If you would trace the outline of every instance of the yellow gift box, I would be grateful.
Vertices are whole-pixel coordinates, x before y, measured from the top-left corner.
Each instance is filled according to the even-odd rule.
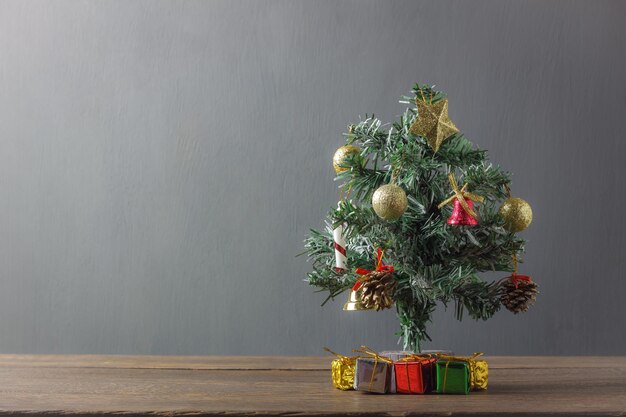
[[[487,389],[488,381],[488,365],[487,361],[483,360],[473,359],[469,361],[470,371],[470,389],[474,390],[479,389]]]
[[[335,388],[342,390],[352,390],[354,385],[354,381],[357,356],[349,357],[342,355],[336,353],[327,348],[323,348],[328,352],[338,357],[331,361],[331,372],[332,382]]]

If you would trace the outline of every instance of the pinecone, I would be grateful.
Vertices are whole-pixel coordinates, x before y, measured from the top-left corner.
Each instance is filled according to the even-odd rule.
[[[363,283],[361,287],[361,301],[367,309],[374,309],[378,311],[382,309],[389,308],[393,305],[393,301],[392,297],[395,289],[396,283],[391,272],[381,272],[373,271],[359,278]]]
[[[532,281],[517,280],[517,288],[513,279],[507,279],[502,284],[502,289],[501,302],[507,309],[515,314],[522,312],[526,312],[535,301],[538,293],[538,285]]]

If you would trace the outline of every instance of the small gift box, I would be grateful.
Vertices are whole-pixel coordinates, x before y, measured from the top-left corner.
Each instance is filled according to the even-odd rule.
[[[488,363],[484,360],[480,360],[474,359],[470,361],[470,387],[472,390],[487,389],[488,381]],[[483,355],[481,354],[476,356]]]
[[[366,357],[358,357],[356,363],[354,386],[355,390],[367,392],[384,394],[389,392],[391,387],[393,361],[386,357],[380,355],[367,347],[363,346],[360,350],[354,350],[354,351],[368,356]]]
[[[332,382],[335,388],[342,390],[349,390],[353,389],[356,364],[357,357],[349,357],[338,354],[325,347],[324,350],[338,357],[331,362],[331,372]]]
[[[413,394],[422,394],[434,390],[435,372],[435,365],[436,359],[432,357],[423,355],[413,355],[404,358],[394,363],[396,383],[396,389],[398,393]]]
[[[488,365],[486,361],[481,359],[476,359],[483,353],[475,353],[470,357],[458,357],[446,355],[438,355],[439,361],[437,364],[437,392],[442,393],[466,393],[470,390],[486,389],[488,382]],[[458,381],[449,386],[450,380],[449,381],[450,372],[452,372],[453,380]],[[461,384],[462,374],[467,376],[463,377],[467,380],[466,386]]]
[[[469,366],[467,362],[461,361],[444,360],[436,362],[437,393],[444,394],[468,394],[470,390],[469,375]]]

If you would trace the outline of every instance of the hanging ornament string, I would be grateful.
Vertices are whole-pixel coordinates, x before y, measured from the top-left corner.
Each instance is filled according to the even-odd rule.
[[[343,194],[346,189],[346,185],[344,184],[345,185],[340,188],[340,192],[339,199],[340,201],[344,200]],[[352,186],[352,185],[347,186],[347,190],[345,198],[346,200],[349,199],[350,194]],[[348,134],[351,135],[353,131],[354,125],[349,125],[348,128]]]
[[[521,281],[530,282],[532,282],[532,278],[530,276],[524,275],[518,275],[518,264],[517,257],[514,253],[514,255],[512,255],[512,259],[514,268],[514,271],[512,275],[503,279],[501,281],[509,279],[514,285],[516,290],[518,288]]]
[[[395,168],[391,167],[391,175],[390,184],[397,185],[397,181],[398,173],[399,169],[397,167]]]
[[[384,254],[384,250],[378,247],[377,252],[377,258],[375,272],[383,272],[390,273],[394,271],[394,267],[390,265],[384,265],[382,261]],[[362,277],[358,280],[357,280],[352,289],[352,291],[356,291],[363,285],[364,281],[364,277],[373,271],[361,268],[356,268],[355,272]]]
[[[346,189],[346,188],[345,184],[344,186],[340,188],[339,200],[342,201],[347,200],[349,199],[352,187],[352,185],[347,186],[347,190],[344,198],[343,194]]]
[[[470,192],[466,191],[468,185],[466,182],[460,190],[454,176],[451,172],[448,176],[454,195],[445,200],[438,205],[439,209],[452,202],[456,199],[466,212],[473,217],[477,216],[474,210],[470,208],[465,199],[468,199],[473,201],[482,203],[484,201],[484,197],[478,195]]]

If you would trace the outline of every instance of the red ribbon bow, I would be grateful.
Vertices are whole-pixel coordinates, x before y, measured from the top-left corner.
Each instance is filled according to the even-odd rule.
[[[377,260],[375,272],[386,272],[390,273],[394,271],[394,267],[390,265],[384,265],[382,262],[382,258],[385,252],[381,248],[377,248]],[[373,271],[361,268],[357,268],[355,272],[360,275],[365,275]],[[357,280],[352,289],[352,291],[357,291],[363,283],[361,280]]]
[[[532,278],[529,276],[523,275],[519,275],[515,273],[513,273],[509,278],[514,285],[517,290],[520,281],[531,282],[532,282]]]

